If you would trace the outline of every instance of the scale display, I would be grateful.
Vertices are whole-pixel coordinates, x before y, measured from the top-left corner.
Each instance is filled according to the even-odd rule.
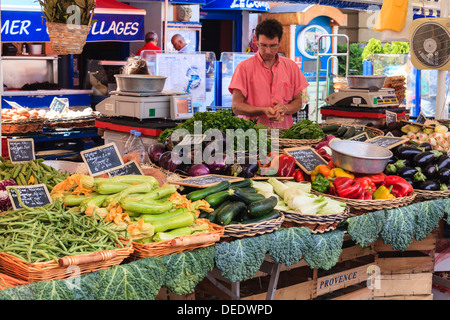
[[[173,120],[179,120],[188,119],[192,117],[193,116],[193,112],[192,99],[188,96],[179,96],[181,97],[172,96],[171,99],[171,104],[170,108],[171,118]]]
[[[355,107],[371,107],[375,108],[382,107],[389,107],[398,106],[399,104],[394,91],[391,89],[382,89],[377,91],[373,91],[361,89],[341,89],[337,92],[335,92],[324,99],[329,104],[334,106]]]

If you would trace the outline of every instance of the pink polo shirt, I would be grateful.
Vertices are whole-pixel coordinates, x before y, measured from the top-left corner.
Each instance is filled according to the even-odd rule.
[[[309,85],[297,64],[289,58],[278,56],[277,62],[272,66],[273,78],[270,70],[264,63],[259,53],[239,63],[234,72],[229,87],[230,94],[235,89],[240,90],[245,98],[244,102],[251,105],[261,107],[273,107],[273,103],[276,102],[283,104],[287,104],[291,102],[293,98]],[[293,125],[292,114],[284,115],[284,121],[278,123],[269,121],[265,115],[258,116],[258,122],[273,128],[288,128]],[[255,117],[239,116],[247,119]]]

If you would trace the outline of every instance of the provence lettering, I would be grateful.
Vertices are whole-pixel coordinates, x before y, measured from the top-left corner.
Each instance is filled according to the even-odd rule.
[[[357,272],[356,271],[348,274],[337,276],[333,278],[321,281],[320,286],[319,288],[322,289],[331,286],[335,284],[342,283],[342,282],[351,280],[356,279]]]

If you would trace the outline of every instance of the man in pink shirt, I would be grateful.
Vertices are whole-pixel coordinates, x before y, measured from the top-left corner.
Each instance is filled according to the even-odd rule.
[[[283,31],[282,25],[276,20],[270,19],[264,21],[257,26],[255,32],[258,43],[258,50],[255,55],[239,63],[234,72],[228,89],[232,95],[232,108],[234,113],[247,119],[253,119],[257,117],[257,122],[272,128],[288,128],[293,125],[292,114],[302,109],[302,92],[306,93],[306,88],[309,84],[294,60],[277,55]]]

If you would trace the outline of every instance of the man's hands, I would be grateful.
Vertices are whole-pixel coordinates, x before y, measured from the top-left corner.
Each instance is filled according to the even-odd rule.
[[[284,121],[284,116],[288,110],[287,106],[279,103],[274,102],[273,107],[271,108],[266,108],[264,113],[270,121],[276,122],[280,122]]]

